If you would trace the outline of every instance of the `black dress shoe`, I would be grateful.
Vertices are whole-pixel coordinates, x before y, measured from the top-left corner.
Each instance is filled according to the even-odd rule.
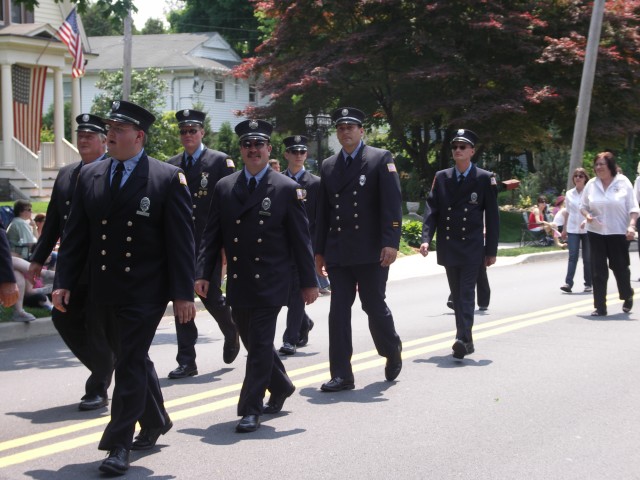
[[[631,310],[633,306],[633,298],[630,298],[624,301],[622,309],[624,313],[629,313]]]
[[[254,432],[259,428],[260,424],[260,419],[259,415],[246,415],[242,417],[242,418],[236,426],[236,432],[243,433]]]
[[[452,347],[453,351],[453,357],[457,359],[463,359],[465,355],[471,354],[475,351],[474,346],[472,342],[465,342],[457,338]]]
[[[312,330],[314,326],[314,322],[311,320],[309,320],[309,328],[305,330],[301,331],[299,340],[296,344],[297,347],[303,347],[307,345],[308,343],[309,332]]]
[[[166,434],[173,426],[172,422],[169,418],[167,422],[163,427],[148,428],[142,427],[140,433],[135,438],[132,444],[131,450],[148,450],[154,447],[160,435]]]
[[[453,310],[454,310],[454,305],[452,300],[448,300],[446,304],[448,308],[449,308]]]
[[[240,348],[239,335],[237,330],[235,330],[234,335],[229,336],[225,336],[225,339],[223,347],[223,360],[225,364],[231,364],[236,358],[240,352]]]
[[[402,344],[400,344],[395,354],[387,358],[385,369],[385,377],[388,381],[392,381],[396,379],[401,371],[402,367],[402,357],[401,359]]]
[[[263,411],[264,414],[274,414],[278,413],[282,410],[285,400],[292,395],[295,391],[295,385],[290,390],[284,393],[276,394],[272,393],[266,405],[264,406]]]
[[[168,378],[173,379],[180,379],[188,377],[197,375],[198,373],[197,366],[193,365],[192,366],[186,365],[181,365],[169,373]]]
[[[79,405],[79,410],[84,411],[94,410],[108,406],[108,398],[100,395],[95,395],[91,396],[87,396],[83,397]]]
[[[280,346],[279,352],[284,355],[294,355],[296,352],[296,346],[290,343],[286,342],[285,341],[281,347]]]
[[[111,450],[108,457],[102,463],[99,468],[99,470],[105,473],[113,475],[123,475],[129,468],[129,450],[121,447],[118,447]]]
[[[482,311],[486,311],[488,310],[488,306],[479,306],[479,310]]]
[[[333,377],[330,381],[326,383],[321,385],[321,390],[327,392],[337,392],[343,390],[355,389],[355,385],[353,380],[346,380],[340,377]]]

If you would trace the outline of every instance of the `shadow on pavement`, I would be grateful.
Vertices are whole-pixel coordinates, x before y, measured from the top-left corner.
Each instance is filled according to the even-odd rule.
[[[345,390],[338,392],[324,392],[319,389],[320,385],[316,388],[311,387],[302,389],[300,395],[307,398],[309,403],[317,405],[329,405],[341,402],[360,403],[374,403],[388,401],[383,395],[386,390],[396,384],[396,382],[381,381],[367,385],[363,388],[359,389],[356,380],[356,388],[353,390]]]
[[[245,433],[239,433],[235,432],[235,427],[239,419],[229,422],[221,423],[213,425],[205,429],[198,429],[194,428],[188,429],[182,429],[177,432],[201,437],[202,442],[214,445],[233,445],[242,441],[249,440],[268,440],[281,438],[303,433],[307,430],[299,428],[287,431],[276,431],[275,428],[268,425],[269,420],[277,417],[269,415],[262,415],[260,427],[255,432]],[[284,415],[277,415],[280,417]]]
[[[450,355],[445,356],[434,356],[428,359],[418,359],[414,360],[414,363],[430,363],[434,364],[439,368],[451,368],[474,367],[482,367],[487,366],[494,362],[490,360],[481,360],[477,361],[469,357],[461,360],[455,359]]]

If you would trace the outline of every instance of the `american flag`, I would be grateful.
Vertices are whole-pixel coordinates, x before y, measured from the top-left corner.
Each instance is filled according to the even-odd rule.
[[[62,42],[67,45],[69,51],[73,58],[72,75],[75,78],[83,76],[85,71],[84,66],[84,59],[81,40],[78,27],[76,10],[74,8],[69,14],[57,33]]]
[[[46,66],[27,67],[14,64],[12,68],[12,79],[14,122],[14,136],[34,153],[38,152],[40,145],[40,135],[42,124],[42,114],[44,93],[47,70]]]

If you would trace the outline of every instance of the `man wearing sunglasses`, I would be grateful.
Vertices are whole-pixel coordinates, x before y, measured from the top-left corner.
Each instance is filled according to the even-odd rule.
[[[171,158],[167,162],[184,169],[192,200],[196,255],[199,249],[200,240],[207,220],[213,190],[220,179],[233,173],[236,169],[233,160],[225,153],[210,149],[203,145],[205,113],[191,109],[183,109],[175,113],[180,131],[180,139],[185,151]],[[207,297],[201,299],[204,306],[216,321],[224,337],[223,360],[226,364],[232,363],[238,355],[240,348],[237,329],[232,319],[230,307],[226,303],[221,290],[222,261],[222,252],[218,252],[215,265],[210,282],[210,289]],[[182,379],[198,374],[195,349],[198,333],[196,322],[180,323],[176,317],[175,323],[178,347],[177,359],[178,367],[169,373],[168,377],[172,379]]]
[[[458,129],[451,142],[451,150],[456,166],[436,173],[424,212],[422,242],[419,253],[427,257],[430,244],[437,230],[437,262],[445,267],[456,317],[456,338],[452,347],[454,358],[461,359],[474,352],[472,329],[474,321],[475,288],[479,270],[483,265],[487,267],[495,263],[497,253],[499,226],[496,181],[492,173],[476,167],[471,161],[478,139],[475,133],[467,129]]]
[[[307,158],[307,137],[302,135],[286,137],[283,141],[285,148],[284,156],[288,166],[284,174],[297,182],[300,186],[309,223],[309,229],[313,245],[315,232],[315,221],[317,197],[320,184],[320,179],[305,169],[304,164]],[[278,351],[285,355],[292,355],[296,353],[296,347],[301,347],[307,345],[309,332],[313,327],[314,323],[305,312],[305,305],[300,292],[299,278],[295,262],[292,268],[292,287],[289,297],[286,328],[283,335],[283,344]]]
[[[274,346],[277,316],[282,307],[288,303],[291,286],[291,263],[296,263],[301,294],[305,304],[313,303],[318,295],[308,222],[303,202],[303,191],[295,181],[269,167],[268,162],[272,147],[269,141],[273,126],[264,120],[247,120],[236,125],[235,130],[239,138],[244,169],[220,180],[214,189],[210,213],[202,238],[197,263],[195,289],[198,295],[206,297],[217,253],[221,248],[225,249],[228,263],[227,280],[227,303],[232,306],[232,314],[248,354],[245,376],[238,404],[238,415],[242,417],[236,428],[236,432],[253,432],[260,426],[260,415],[278,413],[295,388],[288,376]],[[262,404],[267,389],[271,394],[267,405]]]
[[[368,317],[370,331],[379,356],[386,357],[385,378],[391,382],[398,377],[402,367],[402,343],[396,331],[392,314],[385,301],[386,287],[390,265],[395,261],[400,242],[402,215],[400,181],[391,152],[365,145],[363,141],[364,131],[362,124],[365,116],[360,109],[349,107],[335,109],[332,116],[342,148],[340,152],[324,160],[321,166],[321,181],[316,222],[316,269],[319,274],[328,274],[332,287],[329,317],[329,351],[331,380],[321,386],[321,391],[334,392],[355,388],[351,359],[353,351],[351,331],[351,309],[358,292],[364,310]]]

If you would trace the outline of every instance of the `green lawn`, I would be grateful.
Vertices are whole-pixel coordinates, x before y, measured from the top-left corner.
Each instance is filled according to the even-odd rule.
[[[40,213],[46,213],[49,201],[36,201],[32,203],[32,211],[33,215]],[[13,207],[13,206],[15,202],[11,201],[6,201],[4,202],[0,202],[0,206],[8,205],[9,206]]]
[[[25,307],[25,311],[26,311],[32,314],[37,318],[51,317],[51,313],[47,309],[43,308],[35,308]],[[13,308],[0,307],[0,322],[6,322],[11,320],[13,313]]]

